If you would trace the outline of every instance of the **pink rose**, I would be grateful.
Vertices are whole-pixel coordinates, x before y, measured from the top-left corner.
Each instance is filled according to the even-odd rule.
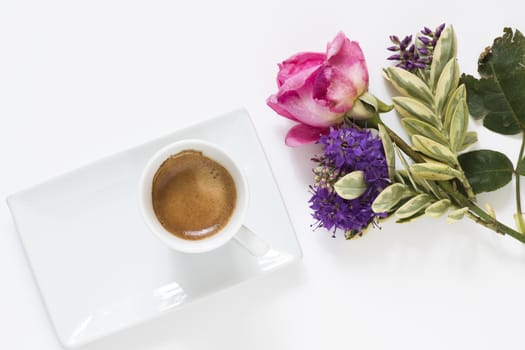
[[[317,141],[321,134],[325,133],[330,125],[336,124],[342,121],[344,114],[352,108],[357,98],[368,90],[368,73],[363,53],[358,43],[350,40],[341,32],[327,46],[326,53],[299,53],[289,58],[280,64],[277,78],[278,92],[267,99],[267,103],[276,113],[302,124],[292,127],[287,134],[285,141],[288,146],[296,146]]]

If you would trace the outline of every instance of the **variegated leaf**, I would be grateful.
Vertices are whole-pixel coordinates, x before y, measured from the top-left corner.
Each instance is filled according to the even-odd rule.
[[[468,126],[468,119],[469,119],[467,103],[466,100],[462,100],[456,107],[452,115],[450,123],[449,135],[450,141],[450,147],[452,152],[457,152],[462,146],[464,141]]]
[[[438,114],[441,114],[446,105],[450,95],[455,91],[458,85],[459,81],[459,66],[455,58],[452,58],[444,67],[442,72],[437,83],[435,91],[434,105],[436,109]]]
[[[423,217],[425,213],[424,211],[421,211],[417,213],[416,214],[409,217],[396,220],[396,223],[400,224],[413,222]]]
[[[456,58],[457,45],[456,42],[456,37],[452,26],[448,26],[443,30],[434,50],[433,54],[433,58],[430,71],[430,85],[434,91],[438,80],[445,66],[452,58]]]
[[[443,162],[427,156],[425,155],[421,155],[424,161],[424,163],[437,164],[443,164]]]
[[[407,172],[407,171],[403,169],[404,170],[396,170],[395,173],[395,181],[398,182],[402,184],[406,184],[406,180],[404,180],[408,177]]]
[[[385,69],[386,77],[390,80],[396,89],[398,91],[403,95],[413,97],[424,102],[430,106],[432,106],[433,102],[433,96],[430,90],[426,84],[416,75],[405,70],[397,67],[389,67]]]
[[[433,185],[433,183],[426,179],[420,177],[416,177],[416,179],[421,185],[425,190],[425,192],[426,192],[435,196],[434,188],[432,187]]]
[[[418,119],[410,118],[404,118],[400,121],[402,125],[409,135],[409,136],[416,135],[421,135],[429,138],[443,145],[448,146],[448,141],[446,137],[436,128],[430,124],[424,121]]]
[[[466,149],[478,141],[478,139],[477,132],[473,131],[467,131],[464,138],[463,143],[459,149],[458,148],[458,152],[464,151]]]
[[[414,177],[420,177],[428,180],[443,181],[452,179],[457,178],[461,176],[461,172],[445,164],[439,163],[419,163],[411,165],[410,170]]]
[[[376,223],[372,222],[371,222],[360,231],[354,230],[349,230],[344,233],[345,239],[348,240],[354,240],[362,237],[371,232],[374,227],[376,227]],[[388,218],[382,218],[379,220],[383,221]]]
[[[413,188],[417,189],[419,188],[416,182],[412,176],[409,170],[409,165],[402,153],[397,146],[393,145],[396,152],[401,163],[406,171],[406,176],[409,180]],[[399,173],[404,175],[404,171],[400,170]]]
[[[447,147],[440,144],[426,137],[419,135],[413,135],[412,138],[413,148],[422,153],[430,157],[441,161],[453,166],[456,166],[458,163],[456,155]]]
[[[408,218],[422,211],[427,207],[433,202],[433,197],[427,194],[419,194],[409,200],[400,207],[395,213],[396,216],[401,219]]]
[[[392,182],[394,181],[395,171],[395,153],[392,141],[385,127],[381,123],[378,126],[379,133],[382,143],[385,154],[388,169],[389,177]]]
[[[440,198],[440,193],[441,191],[438,185],[432,181],[430,180],[426,180],[425,178],[424,182],[426,183],[426,186],[429,190],[429,194],[431,193],[436,198]]]
[[[408,171],[405,169],[398,169],[400,170],[396,170],[396,178],[400,178],[404,180],[401,182],[405,183],[407,182],[406,180],[408,179],[409,175]]]
[[[401,201],[414,195],[414,192],[411,191],[409,187],[403,184],[399,183],[394,183],[383,190],[376,198],[372,204],[372,210],[377,213],[389,212]]]
[[[487,212],[492,218],[496,220],[496,216],[493,206],[488,203],[486,203],[485,206]]]
[[[365,180],[365,176],[364,171],[358,170],[350,173],[340,178],[334,185],[334,189],[337,194],[344,199],[351,200],[357,198],[363,194],[367,190],[368,186]]]
[[[354,240],[360,238],[369,231],[369,227],[368,226],[361,231],[353,230],[349,230],[344,233],[345,239],[348,240]]]
[[[452,117],[455,109],[456,109],[457,105],[466,100],[466,89],[464,84],[461,84],[452,94],[450,97],[445,110],[444,117],[445,118],[444,123],[445,130],[449,130]]]
[[[464,207],[453,211],[449,214],[447,218],[447,222],[450,224],[458,221],[462,219],[468,211],[469,210],[468,207]]]
[[[432,110],[424,104],[420,102],[416,99],[409,97],[395,97],[392,99],[396,110],[397,110],[400,115],[406,118],[412,118],[422,120],[435,126],[436,127],[441,128],[442,124],[440,119],[436,116]]]
[[[381,113],[385,113],[391,111],[394,107],[393,105],[389,105],[385,103],[379,99],[375,96],[368,92],[364,92],[359,98],[359,100],[373,107],[374,111]]]
[[[442,199],[432,204],[425,209],[425,214],[428,216],[435,218],[439,217],[445,214],[449,209],[451,205],[451,201],[448,199]]]
[[[525,232],[525,224],[522,213],[516,213],[512,216],[514,216],[514,218],[518,232],[522,233],[523,235]]]
[[[420,176],[417,175],[412,172],[412,166],[410,166],[410,171],[411,175],[418,187],[416,188],[422,192],[428,192],[432,191],[431,184],[424,177]]]

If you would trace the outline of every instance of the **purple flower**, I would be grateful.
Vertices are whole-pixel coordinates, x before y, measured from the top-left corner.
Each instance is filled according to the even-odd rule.
[[[311,188],[313,194],[310,200],[310,204],[317,227],[322,227],[334,232],[339,229],[345,231],[347,236],[358,234],[371,223],[387,215],[374,213],[371,208],[372,203],[380,192],[389,184],[387,166],[382,144],[380,139],[367,130],[358,130],[345,125],[337,128],[331,128],[328,134],[321,137],[319,141],[324,147],[324,154],[313,160],[320,164],[314,169],[315,183]],[[333,185],[339,178],[355,170],[360,170],[364,172],[368,188],[360,197],[350,200],[346,200],[338,196],[333,189]]]
[[[387,47],[387,50],[397,52],[386,59],[390,60],[397,61],[396,66],[411,72],[418,70],[416,69],[426,70],[430,69],[432,59],[433,51],[442,32],[445,27],[444,22],[433,31],[427,27],[420,31],[420,34],[413,44],[412,41],[412,35],[407,36],[401,41],[398,36],[392,35],[389,37],[394,46]]]

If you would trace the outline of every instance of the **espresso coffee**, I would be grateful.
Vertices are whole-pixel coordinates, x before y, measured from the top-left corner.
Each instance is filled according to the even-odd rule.
[[[237,194],[234,181],[230,173],[220,164],[214,160],[203,155],[201,151],[185,150],[169,157],[159,168],[154,177],[152,187],[152,202],[155,215],[164,228],[175,236],[189,240],[199,240],[218,233],[228,222],[236,206]]]

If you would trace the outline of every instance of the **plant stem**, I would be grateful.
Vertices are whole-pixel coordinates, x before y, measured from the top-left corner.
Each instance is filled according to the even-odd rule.
[[[417,163],[421,163],[425,162],[425,159],[418,153],[413,150],[405,141],[386,125],[381,121],[379,123],[383,126],[392,140],[400,149]]]
[[[472,201],[475,201],[475,195],[471,186],[467,178],[464,173],[460,166],[461,176],[462,177],[458,179],[463,186],[468,196],[468,199]]]
[[[450,182],[440,181],[439,186],[461,207],[469,207],[469,217],[478,223],[488,228],[497,233],[506,234],[525,244],[525,235],[498,221],[483,210],[461,193],[453,189],[453,188]],[[425,162],[424,158],[416,152],[400,137],[396,133],[381,122],[385,129],[392,140],[401,150],[416,162]]]
[[[516,168],[514,172],[515,178],[515,189],[516,195],[515,193],[516,201],[516,221],[518,230],[522,231],[525,226],[522,214],[521,198],[520,183],[520,175],[518,172],[518,168],[521,161],[523,157],[525,146],[525,131],[522,131],[522,141],[518,157],[516,164]]]
[[[497,233],[503,234],[507,234],[510,236],[523,243],[525,243],[525,235],[500,222],[495,219],[474,203],[470,201],[459,192],[455,192],[450,194],[456,201],[464,206],[468,207],[470,212],[474,214],[478,217],[476,218],[471,217],[473,220],[492,230]]]

